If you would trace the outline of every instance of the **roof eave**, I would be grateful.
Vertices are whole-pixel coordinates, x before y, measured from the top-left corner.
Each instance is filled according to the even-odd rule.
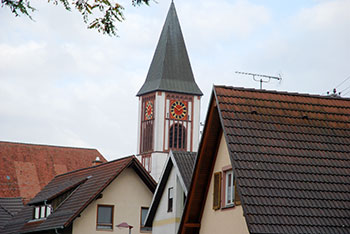
[[[170,159],[170,155],[169,155],[166,162],[160,177],[161,179],[158,184],[155,191],[154,195],[152,199],[148,214],[147,215],[145,221],[145,226],[150,227],[152,227],[154,217],[156,213],[156,211],[159,205],[161,197],[169,177],[173,164],[172,160]]]

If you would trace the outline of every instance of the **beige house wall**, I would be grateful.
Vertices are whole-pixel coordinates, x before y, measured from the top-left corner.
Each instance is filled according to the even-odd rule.
[[[212,208],[213,202],[213,176],[212,176],[208,193],[201,221],[200,234],[211,234],[215,233],[226,234],[249,234],[247,226],[243,213],[242,206],[237,206],[230,208],[215,210]],[[228,151],[226,142],[223,134],[222,134],[213,173],[217,172],[222,171],[223,167],[231,165]]]
[[[149,207],[152,199],[153,194],[147,187],[133,169],[127,168],[104,190],[102,198],[94,201],[81,213],[81,217],[78,217],[73,223],[73,234],[106,234],[111,233],[128,234],[129,230],[126,228],[118,228],[114,226],[126,221],[128,224],[133,226],[132,233],[134,234],[145,233],[140,231],[141,207]],[[97,210],[97,205],[114,205],[114,219],[113,230],[96,230]]]

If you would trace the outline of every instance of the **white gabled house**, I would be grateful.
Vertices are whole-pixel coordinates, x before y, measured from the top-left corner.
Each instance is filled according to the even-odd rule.
[[[152,234],[175,234],[177,232],[183,211],[184,205],[191,182],[196,153],[192,152],[176,151],[170,151],[169,155],[166,162],[154,195],[152,201],[145,223],[145,226],[152,227]]]

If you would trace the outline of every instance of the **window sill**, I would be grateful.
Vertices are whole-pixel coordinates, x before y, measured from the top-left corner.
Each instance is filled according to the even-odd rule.
[[[233,204],[229,204],[231,205],[227,205],[221,208],[221,210],[226,210],[234,208],[236,206]]]
[[[142,230],[141,228],[140,233],[152,233],[152,230]]]
[[[30,220],[26,223],[42,222],[46,220],[46,216],[45,218],[35,219]]]
[[[105,229],[101,228],[103,229],[99,228],[96,228],[96,231],[101,231],[112,232],[115,230],[111,229]]]

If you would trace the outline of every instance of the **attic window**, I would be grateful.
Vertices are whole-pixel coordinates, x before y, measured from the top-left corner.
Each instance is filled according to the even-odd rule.
[[[251,111],[251,114],[257,114],[259,113],[255,110]]]
[[[49,203],[48,205],[36,206],[34,207],[34,211],[33,218],[34,220],[43,219],[49,216],[52,212],[52,207]]]
[[[171,188],[168,188],[168,205],[167,212],[172,212],[173,210],[173,200],[174,194],[173,187],[169,187]]]
[[[302,115],[302,119],[307,120],[310,118],[306,115],[304,115],[303,117]]]

